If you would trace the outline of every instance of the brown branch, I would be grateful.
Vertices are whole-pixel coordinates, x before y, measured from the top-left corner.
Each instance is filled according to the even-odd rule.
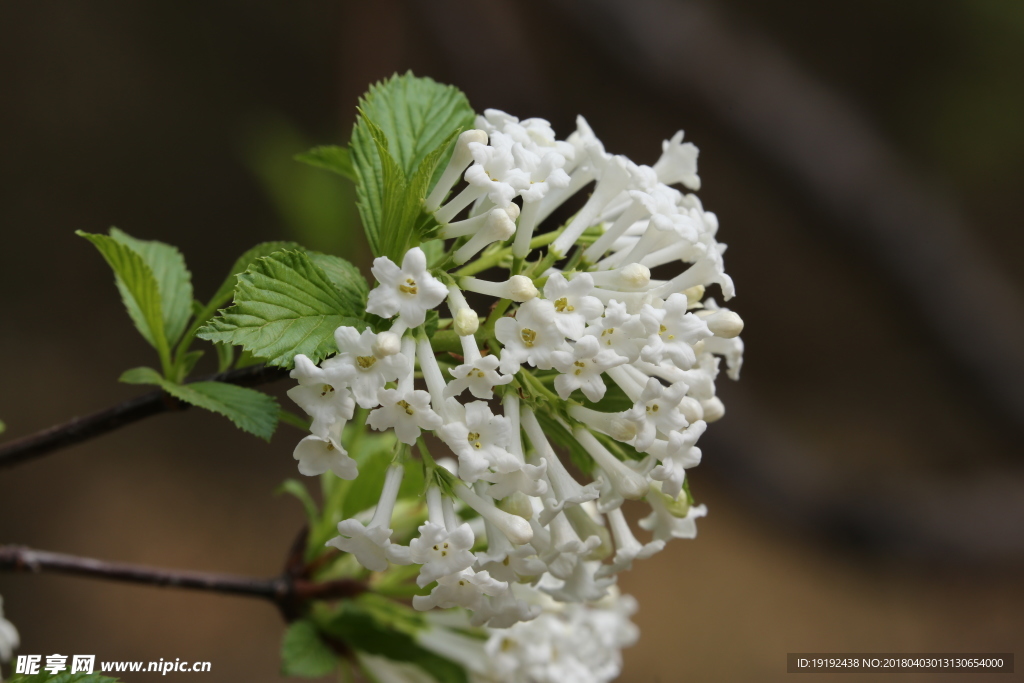
[[[33,549],[24,546],[0,545],[0,570],[27,573],[51,572],[154,586],[188,589],[224,594],[263,598],[275,604],[287,618],[295,618],[295,606],[309,601],[348,598],[361,594],[367,590],[366,583],[353,579],[340,579],[322,582],[316,582],[284,575],[279,577],[264,579],[234,575],[182,570],[174,570],[127,563],[108,562],[96,559]]]
[[[74,445],[126,425],[163,412],[183,410],[190,407],[159,390],[155,390],[84,418],[79,418],[9,442],[0,446],[0,467],[11,466],[68,446]],[[271,382],[286,376],[286,370],[261,366],[251,366],[202,378],[194,381],[219,381],[244,386],[254,386]]]

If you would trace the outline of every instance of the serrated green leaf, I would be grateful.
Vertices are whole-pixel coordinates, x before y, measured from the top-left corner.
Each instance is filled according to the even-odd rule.
[[[457,132],[472,125],[475,115],[464,95],[456,88],[439,84],[428,78],[417,78],[410,73],[373,85],[359,103],[360,116],[354,128],[350,145],[357,186],[358,207],[371,248],[375,256],[386,255],[396,261],[405,250],[409,236],[423,217],[421,201],[432,186],[451,152],[450,143]]]
[[[295,676],[313,678],[325,676],[333,671],[337,665],[337,655],[322,639],[315,625],[306,619],[291,623],[284,635],[281,651],[281,674],[285,676]]]
[[[150,268],[156,281],[161,300],[161,305],[165,334],[170,345],[175,344],[184,331],[191,315],[193,292],[190,273],[186,266],[184,258],[178,249],[162,242],[137,239],[116,228],[110,228],[110,237],[137,253]]]
[[[440,84],[428,77],[417,77],[408,72],[371,86],[360,102],[359,107],[365,115],[379,126],[389,141],[392,153],[406,177],[412,176],[426,157],[457,129],[471,127],[476,116],[464,94],[453,86]]]
[[[306,354],[315,364],[337,350],[333,334],[338,326],[350,326],[365,330],[367,324],[357,317],[361,311],[352,311],[346,298],[340,294],[326,274],[303,253],[296,251],[281,251],[259,259],[240,275],[233,306],[223,311],[197,332],[198,337],[214,342],[239,345],[256,357],[265,359],[268,365],[290,367],[296,354]]]
[[[286,241],[272,241],[258,244],[246,251],[236,260],[224,281],[210,302],[209,308],[216,310],[230,302],[237,283],[237,276],[244,272],[254,261],[278,251],[291,250],[304,250],[298,243]]]
[[[108,236],[77,231],[76,234],[88,240],[96,247],[115,273],[115,278],[126,308],[136,327],[142,335],[159,353],[162,361],[169,361],[169,349],[164,327],[159,286],[151,269],[140,255],[124,244]]]
[[[295,155],[294,159],[312,166],[336,173],[350,180],[355,181],[356,177],[350,149],[346,147],[334,146],[318,146],[306,152]]]
[[[361,311],[365,309],[369,288],[367,281],[358,268],[348,261],[340,257],[307,250],[307,255],[314,264],[322,269],[350,307],[350,311]]]
[[[293,479],[287,479],[275,490],[275,494],[287,493],[295,497],[302,504],[308,520],[311,525],[319,518],[319,512],[316,504],[307,488],[300,481]]]
[[[226,383],[210,381],[176,384],[165,379],[151,368],[141,367],[128,370],[121,375],[119,381],[131,384],[149,384],[158,386],[171,395],[187,403],[225,416],[242,430],[269,441],[277,425],[279,407],[274,398],[256,390]]]

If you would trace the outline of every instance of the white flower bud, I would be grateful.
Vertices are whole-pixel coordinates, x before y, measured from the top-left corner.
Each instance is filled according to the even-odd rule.
[[[469,308],[459,310],[455,317],[453,326],[456,333],[460,336],[474,335],[479,328],[479,318],[477,314]]]
[[[393,332],[386,331],[378,334],[378,335],[372,346],[372,350],[375,356],[379,358],[395,355],[401,351],[401,337]]]
[[[705,422],[713,422],[722,418],[725,413],[725,408],[723,402],[717,397],[713,397],[701,402],[704,416],[703,418]]]
[[[689,424],[691,424],[699,420],[704,419],[704,416],[702,404],[691,396],[684,396],[679,403],[679,409]]]
[[[459,282],[460,289],[472,291],[492,297],[508,299],[519,302],[524,302],[536,298],[539,292],[530,278],[520,275],[516,275],[503,282],[494,282],[486,281],[473,277],[463,277]]]
[[[528,520],[532,518],[533,514],[533,509],[530,497],[521,491],[516,491],[502,499],[498,505],[499,508],[509,513],[523,518]]]
[[[723,310],[713,311],[709,310],[701,312],[710,330],[718,337],[729,339],[734,338],[740,334],[744,326],[743,321],[739,315],[732,311],[728,310]]]
[[[520,275],[516,275],[511,277],[509,281],[510,289],[510,298],[515,301],[524,302],[534,298],[538,295],[538,291],[530,278]]]
[[[515,545],[522,545],[530,542],[533,536],[533,529],[529,522],[520,516],[511,514],[496,507],[491,499],[479,495],[464,484],[456,483],[455,492],[464,502],[497,528]]]

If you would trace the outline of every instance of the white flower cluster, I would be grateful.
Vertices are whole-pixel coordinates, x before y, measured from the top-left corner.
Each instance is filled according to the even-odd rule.
[[[717,284],[725,301],[733,296],[733,283],[724,271],[717,219],[693,196],[670,186],[698,189],[697,149],[677,133],[651,168],[608,153],[581,116],[568,140],[557,140],[548,122],[489,110],[477,119],[477,129],[460,134],[450,163],[424,204],[437,220],[449,251],[432,269],[419,246],[408,250],[400,266],[385,257],[375,259],[372,271],[379,284],[369,295],[367,311],[392,321],[389,330],[377,333],[342,326],[335,333],[339,353],[317,365],[298,355],[292,375],[300,383],[288,393],[312,418],[311,433],[294,449],[301,473],[356,478],[358,468],[341,443],[342,430],[357,405],[370,411],[365,424],[376,430],[392,429],[403,444],[415,445],[423,432],[432,432],[457,456],[457,476],[437,468],[424,452],[432,478],[425,494],[427,520],[407,546],[392,542],[392,518],[404,469],[397,460],[388,470],[372,520],[344,519],[329,544],[350,553],[368,570],[384,571],[392,564],[420,564],[418,585],[431,591],[414,599],[416,609],[463,607],[472,611],[472,625],[511,629],[503,635],[518,653],[550,648],[591,613],[569,610],[552,617],[536,600],[523,599],[522,586],[532,586],[560,603],[590,603],[606,597],[619,572],[659,551],[671,538],[693,538],[705,507],[689,505],[684,472],[701,461],[697,438],[725,411],[714,390],[721,357],[735,379],[742,363],[741,318],[705,295],[705,287]],[[605,680],[571,675],[572,666],[592,667],[609,656],[596,637],[588,646],[575,641],[544,660],[545,674],[522,680]],[[446,301],[452,317],[439,328],[456,334],[462,354],[440,353],[425,332],[426,313]],[[538,228],[556,209],[593,182],[589,198],[565,225],[545,233]],[[594,479],[580,484],[548,440],[559,431]],[[651,537],[638,541],[620,507],[627,500],[645,500],[651,511],[639,524]],[[534,632],[518,632],[514,624],[531,619],[548,624]],[[678,262],[687,266],[658,280],[651,271]],[[479,279],[490,266],[510,270],[506,279]],[[466,295],[487,307],[491,314],[482,322]],[[438,357],[458,363],[443,370]],[[491,653],[499,664],[505,649]],[[467,185],[452,193],[461,177]]]
[[[515,593],[536,608],[538,615],[533,621],[518,623],[506,629],[490,629],[490,637],[485,641],[468,637],[455,630],[467,626],[457,615],[437,615],[430,619],[431,627],[417,634],[419,645],[463,665],[474,683],[600,683],[616,679],[622,668],[621,650],[635,643],[640,632],[630,619],[637,609],[636,601],[630,596],[623,596],[613,587],[601,601],[589,604],[561,603],[532,587],[516,584]]]

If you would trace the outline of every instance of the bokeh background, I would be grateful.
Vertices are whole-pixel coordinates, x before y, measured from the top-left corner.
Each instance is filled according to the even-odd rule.
[[[610,150],[650,164],[679,127],[701,148],[702,200],[719,215],[748,351],[741,382],[719,385],[728,413],[703,439],[704,463],[691,473],[693,492],[711,511],[695,541],[679,541],[621,578],[620,586],[640,599],[641,642],[625,653],[624,681],[783,680],[788,652],[1021,652],[1024,630],[1024,477],[1021,447],[1024,430],[1024,230],[1024,5],[1006,0],[867,0],[856,3],[648,0],[280,2],[151,2],[11,0],[0,4],[0,353],[0,414],[10,439],[108,406],[140,392],[115,380],[123,369],[154,362],[122,309],[106,264],[74,231],[119,227],[140,238],[164,240],[184,250],[199,298],[210,296],[239,252],[257,241],[290,238],[368,266],[369,258],[345,182],[290,160],[310,145],[347,142],[357,98],[370,82],[406,69],[460,86],[475,106],[546,118],[565,136],[582,112]],[[295,473],[289,427],[267,445],[198,410],[161,416],[42,459],[0,471],[0,541],[124,561],[267,576],[277,573],[302,517],[295,501],[270,495],[277,482]],[[53,576],[0,575],[5,612],[21,629],[24,653],[96,653],[100,659],[209,659],[215,681],[276,681],[282,623],[272,607],[254,601]]]

